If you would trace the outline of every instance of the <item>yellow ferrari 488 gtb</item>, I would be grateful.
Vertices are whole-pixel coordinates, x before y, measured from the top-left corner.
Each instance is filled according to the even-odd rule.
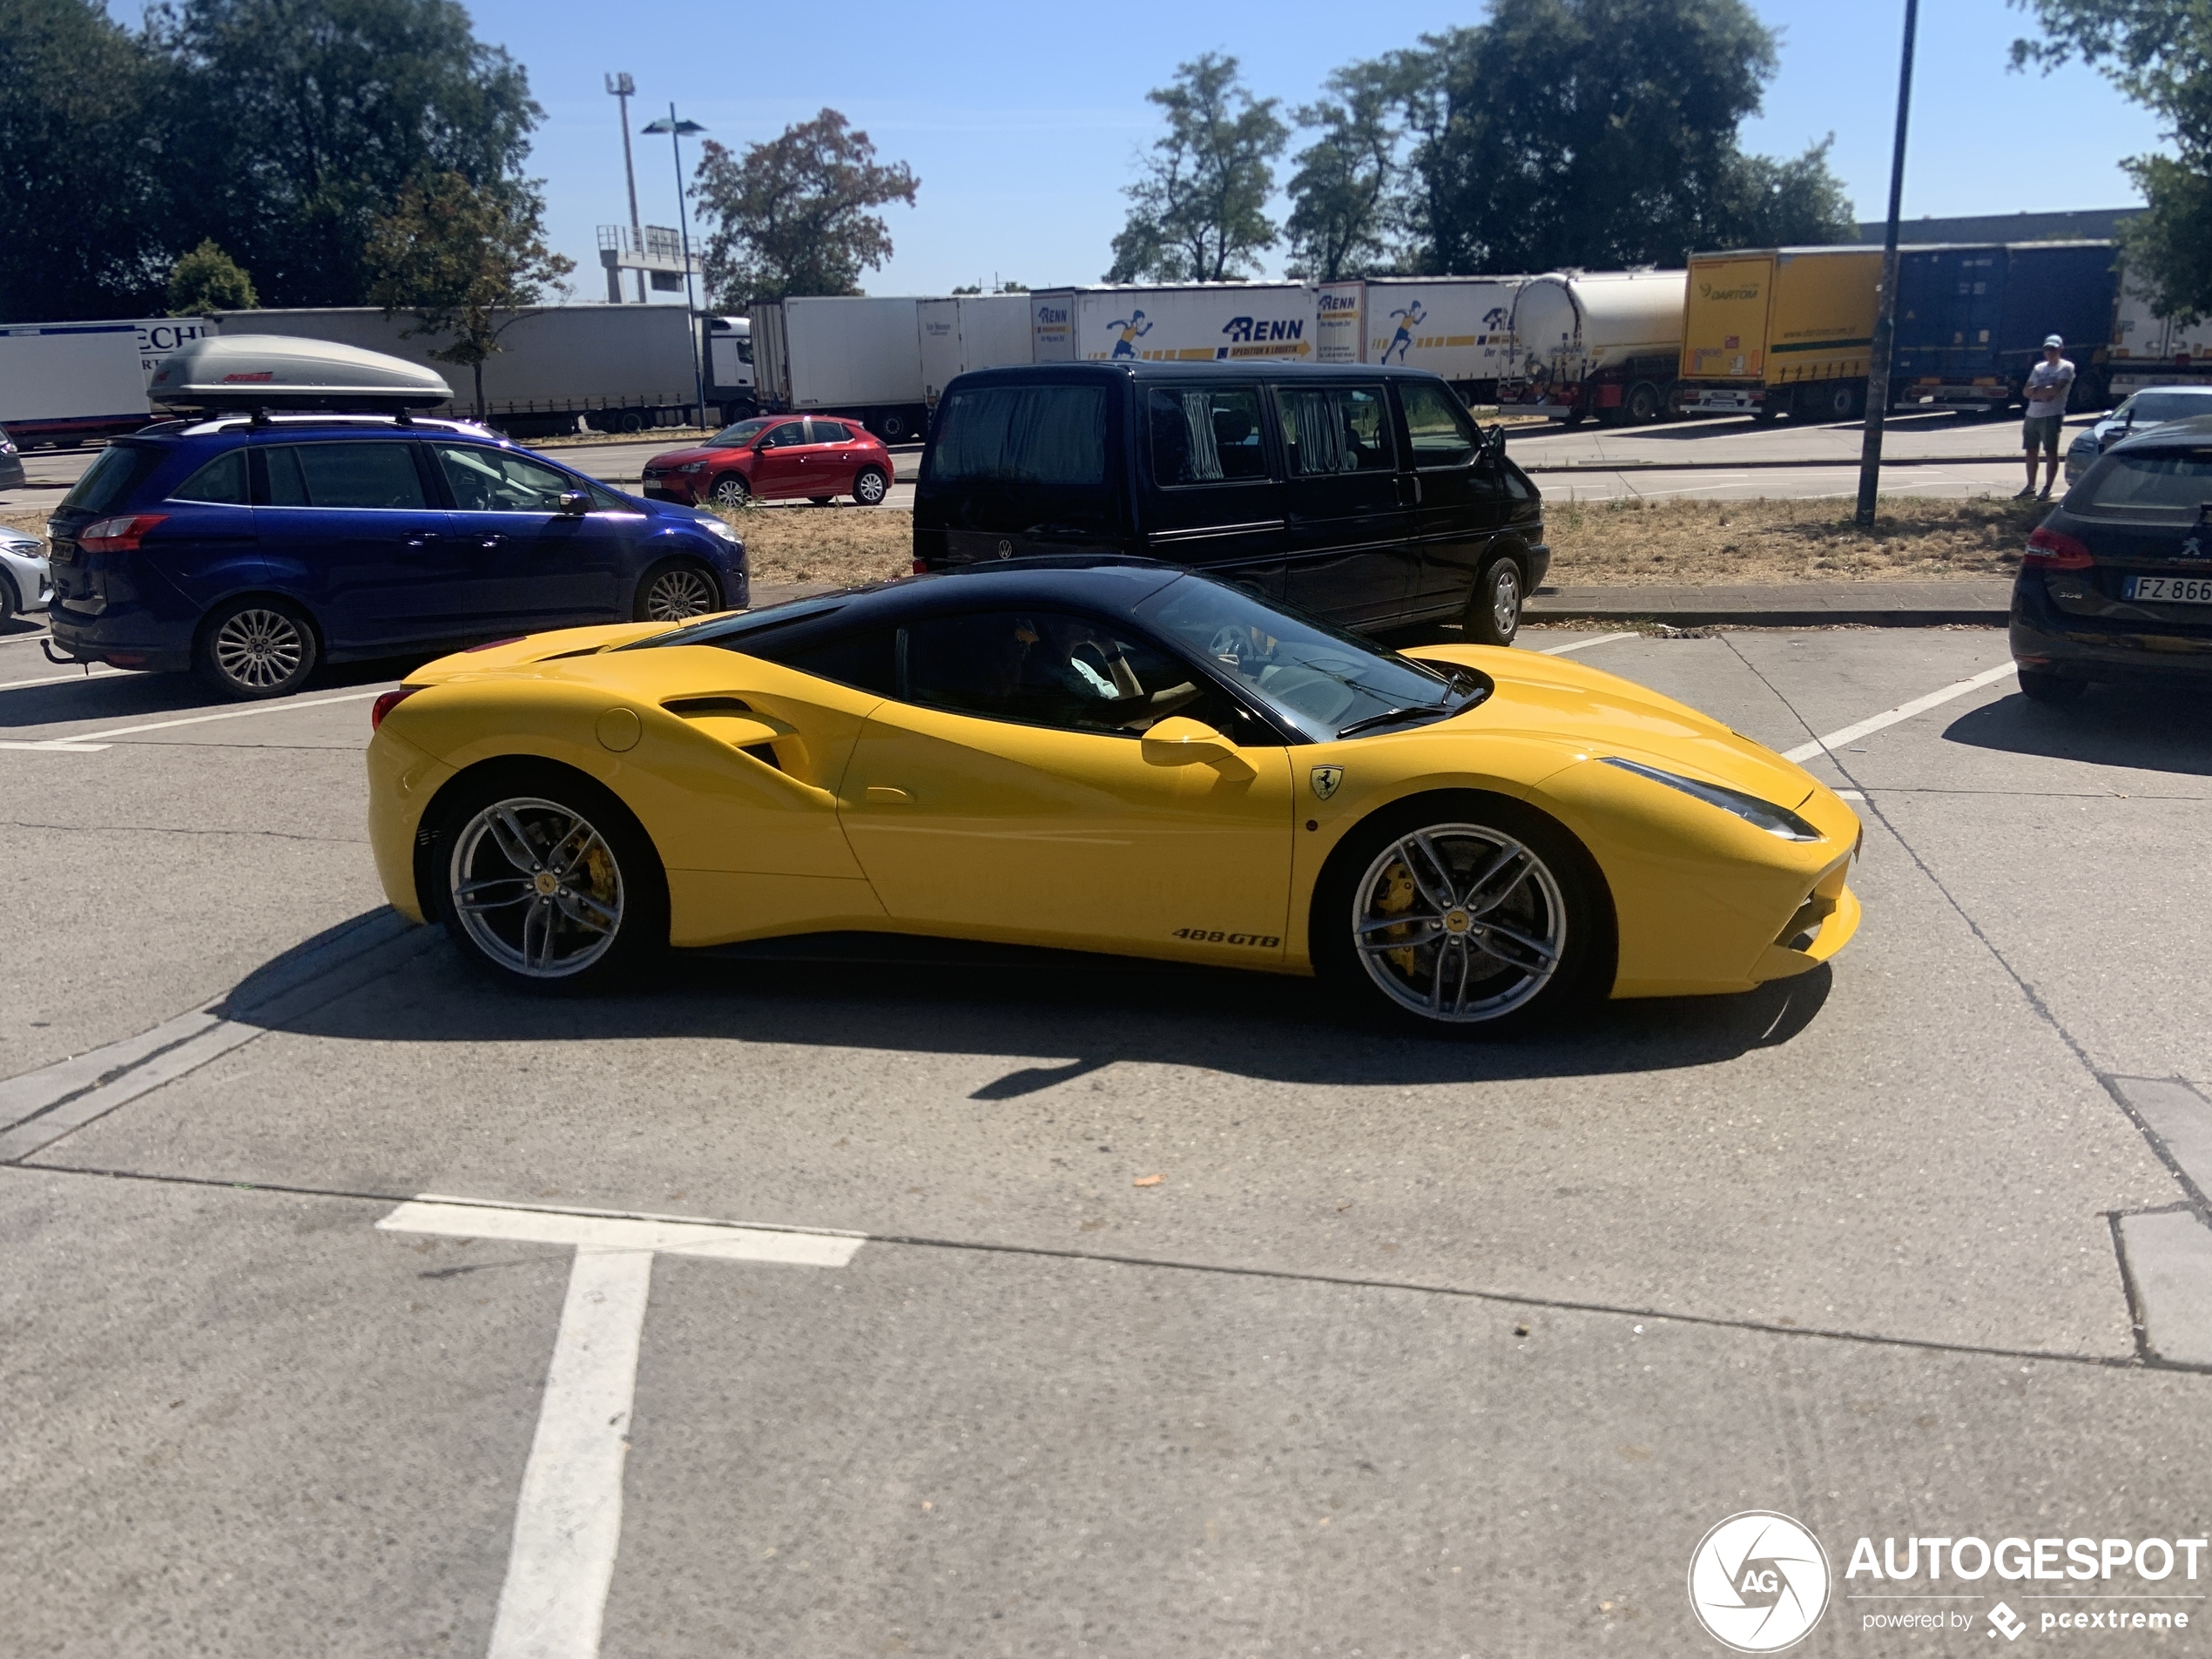
[[[650,953],[797,934],[872,931],[1068,948],[1326,976],[1353,998],[1431,1027],[1494,1032],[1597,998],[1736,992],[1814,968],[1849,940],[1860,914],[1845,879],[1860,836],[1853,813],[1801,769],[1686,706],[1575,662],[1507,649],[1444,645],[1399,654],[1200,576],[1144,561],[1030,558],[682,624],[639,624],[558,631],[442,658],[379,701],[369,755],[372,842],[388,895],[410,918],[442,920],[464,953],[496,978],[537,988],[609,982]]]

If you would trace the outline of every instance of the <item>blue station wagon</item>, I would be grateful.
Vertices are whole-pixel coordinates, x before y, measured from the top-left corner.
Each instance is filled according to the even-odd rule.
[[[372,658],[571,625],[646,619],[677,620],[748,604],[748,566],[742,540],[722,521],[695,508],[626,496],[470,423],[394,415],[259,414],[162,422],[109,445],[49,520],[54,593],[50,612],[53,645],[70,658],[150,671],[196,670],[226,694],[253,699],[295,691],[320,663]]]

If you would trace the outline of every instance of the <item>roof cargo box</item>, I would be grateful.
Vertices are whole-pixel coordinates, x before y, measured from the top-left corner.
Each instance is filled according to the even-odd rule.
[[[335,342],[268,334],[201,336],[162,361],[147,388],[150,401],[169,408],[199,410],[251,408],[376,411],[436,407],[453,396],[446,381],[434,371],[386,354]]]

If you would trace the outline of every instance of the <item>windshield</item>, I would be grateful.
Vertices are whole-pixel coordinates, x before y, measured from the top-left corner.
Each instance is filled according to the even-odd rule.
[[[2130,454],[2125,448],[2107,454],[2094,472],[2082,482],[2088,498],[2076,510],[2132,518],[2169,518],[2182,515],[2195,516],[2212,502],[2212,450],[2178,451],[2155,449]]]
[[[1213,664],[1293,727],[1315,742],[1440,718],[1473,705],[1491,688],[1467,670],[1433,668],[1237,589],[1186,575],[1137,606],[1133,613],[1157,632]]]
[[[749,442],[776,421],[776,416],[745,420],[725,428],[708,441],[706,447],[736,447]]]
[[[163,452],[155,447],[119,442],[101,451],[59,504],[62,509],[77,509],[93,513],[105,512],[133,490],[161,460]]]
[[[2212,395],[2204,392],[2171,391],[2148,391],[2133,395],[2116,413],[2117,417],[2137,425],[2154,424],[2212,414]]]

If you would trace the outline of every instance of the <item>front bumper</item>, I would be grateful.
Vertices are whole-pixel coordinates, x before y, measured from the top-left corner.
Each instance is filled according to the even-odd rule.
[[[44,553],[33,555],[0,547],[0,571],[9,582],[17,609],[27,612],[45,609],[53,598],[51,567]]]
[[[2011,652],[2016,663],[2065,678],[2110,683],[2200,684],[2212,677],[2212,625],[2196,631],[2067,613],[2052,603],[2041,573],[2024,572],[2016,579],[2008,629]]]
[[[647,475],[643,479],[640,494],[647,499],[690,506],[700,505],[697,482],[693,478],[680,475],[671,474],[658,475]]]

